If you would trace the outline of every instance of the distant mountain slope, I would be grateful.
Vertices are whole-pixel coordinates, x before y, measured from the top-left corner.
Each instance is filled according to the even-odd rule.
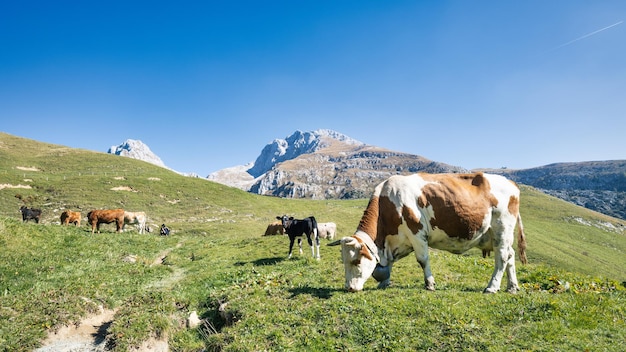
[[[403,174],[419,172],[470,172],[463,168],[430,160],[417,155],[392,151],[360,142],[333,130],[318,130],[310,132],[297,131],[284,139],[277,139],[265,146],[255,162],[244,166],[237,166],[217,171],[206,177],[210,180],[258,194],[294,198],[330,199],[335,198],[343,199],[368,197],[377,183],[394,174]],[[558,163],[535,168],[518,170],[500,169],[486,169],[476,170],[502,174],[519,183],[530,185],[559,198],[611,216],[626,219],[626,160],[596,161],[574,163]]]
[[[462,168],[433,161],[420,156],[397,152],[365,144],[335,131],[329,130],[318,130],[310,132],[298,131],[284,139],[277,139],[265,146],[251,168],[234,167],[218,171],[208,176],[210,180],[246,190],[258,194],[294,198],[330,199],[335,198],[343,199],[368,197],[375,185],[394,174],[403,174],[419,172],[467,172]]]
[[[502,174],[519,183],[530,185],[554,196],[573,203],[617,218],[626,219],[626,160],[610,160],[608,161],[597,161],[566,163],[556,163],[534,168],[518,170],[511,170],[501,169],[488,171]]]

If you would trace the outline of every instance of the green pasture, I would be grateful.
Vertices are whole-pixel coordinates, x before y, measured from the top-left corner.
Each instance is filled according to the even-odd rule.
[[[151,338],[166,340],[171,351],[374,351],[431,350],[622,351],[626,335],[626,242],[624,222],[578,207],[523,186],[521,210],[528,244],[529,265],[517,265],[522,291],[515,295],[502,292],[492,295],[481,294],[493,271],[493,258],[483,258],[478,249],[460,256],[432,250],[432,268],[437,284],[435,293],[423,289],[423,272],[411,255],[395,264],[390,288],[380,291],[371,279],[360,294],[343,291],[343,270],[338,247],[321,246],[321,261],[314,260],[305,242],[304,253],[287,260],[288,239],[280,236],[262,236],[266,227],[277,215],[314,216],[321,222],[336,221],[340,236],[353,234],[368,200],[297,200],[258,196],[201,179],[188,177],[133,159],[36,142],[0,133],[0,185],[12,185],[0,191],[0,351],[31,351],[41,345],[47,334],[98,312],[100,307],[116,310],[107,332],[109,349],[127,352]],[[84,218],[90,209],[119,207],[146,212],[152,227],[165,223],[172,229],[172,236],[162,237],[155,232],[139,235],[131,226],[119,235],[113,225],[103,225],[101,234],[91,234],[84,220],[81,227],[59,225],[59,214],[65,209],[80,210]],[[18,209],[22,204],[43,209],[42,223],[22,223]],[[185,322],[193,310],[203,319],[199,327],[189,328]]]

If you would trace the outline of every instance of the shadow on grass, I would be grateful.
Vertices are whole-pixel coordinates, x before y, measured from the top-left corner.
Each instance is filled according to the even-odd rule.
[[[346,292],[342,289],[330,288],[322,288],[306,286],[302,286],[304,287],[299,287],[288,289],[291,294],[290,298],[294,298],[298,296],[303,294],[307,294],[319,298],[324,299],[328,299],[332,297],[333,293],[338,292]]]
[[[285,260],[285,257],[273,257],[269,258],[263,258],[247,262],[241,261],[235,263],[234,265],[237,266],[241,266],[245,265],[249,263],[253,264],[255,266],[262,266],[275,265]]]

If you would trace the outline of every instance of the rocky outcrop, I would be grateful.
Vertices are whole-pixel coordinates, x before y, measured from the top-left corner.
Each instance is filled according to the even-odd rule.
[[[420,156],[397,152],[367,145],[337,132],[326,130],[318,130],[311,132],[296,132],[285,139],[278,139],[266,145],[252,167],[246,171],[247,175],[236,174],[236,170],[242,171],[240,167],[229,168],[209,175],[209,179],[243,189],[256,194],[293,198],[330,199],[368,198],[374,186],[393,174],[406,174],[418,172],[467,172],[465,169],[429,160]],[[242,180],[250,181],[254,179],[250,185]],[[231,171],[226,178],[225,170]]]

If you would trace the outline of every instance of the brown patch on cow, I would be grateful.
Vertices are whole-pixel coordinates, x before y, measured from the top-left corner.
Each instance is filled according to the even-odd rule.
[[[415,234],[423,228],[423,225],[413,211],[413,210],[405,205],[403,205],[402,212],[402,216],[407,225],[413,234]]]
[[[377,230],[377,236],[375,240],[376,245],[380,248],[384,248],[385,240],[386,236],[391,235],[397,235],[399,226],[402,224],[402,219],[396,208],[396,205],[386,196],[381,196],[379,202],[379,216]]]
[[[435,214],[431,221],[432,227],[441,229],[450,237],[456,237],[464,239],[472,239],[475,232],[482,228],[484,218],[490,207],[497,205],[497,200],[491,195],[489,181],[480,173],[474,174],[438,174],[434,175],[420,174],[426,180],[432,182],[423,187],[423,194],[427,200],[427,205],[431,205]]]
[[[366,233],[374,240],[376,239],[379,211],[379,198],[376,196],[372,196],[368,204],[360,221],[357,229]]]
[[[397,213],[396,208],[389,198],[385,196],[380,197],[376,196],[372,196],[364,213],[357,229],[366,233],[372,238],[376,245],[380,248],[384,248],[385,238],[388,235],[396,235],[398,227],[402,222],[401,216]]]
[[[361,246],[360,253],[360,255],[365,257],[369,259],[370,260],[374,260],[374,258],[371,254],[370,251],[367,246],[363,240],[356,236],[351,236],[357,240]],[[359,260],[360,262],[360,259],[356,259]]]
[[[509,212],[514,215],[517,215],[519,211],[519,206],[520,200],[516,196],[512,195],[509,200],[508,207]]]

